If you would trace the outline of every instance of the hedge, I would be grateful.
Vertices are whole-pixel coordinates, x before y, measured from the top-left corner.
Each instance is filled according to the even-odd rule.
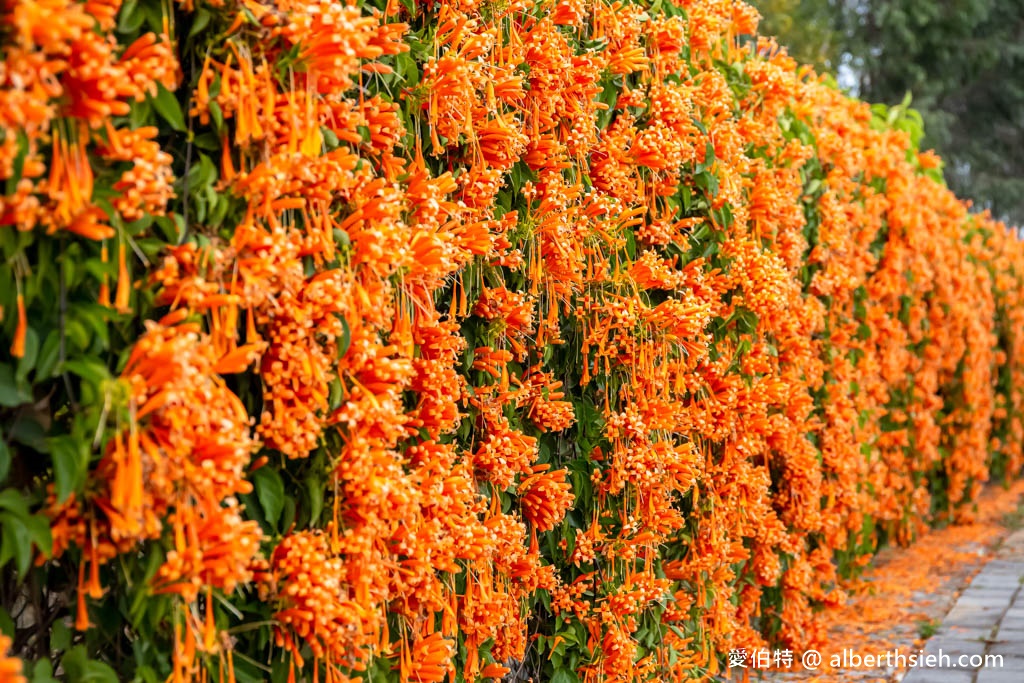
[[[0,679],[44,681],[478,681],[673,681],[714,676],[734,648],[821,646],[830,608],[844,601],[843,586],[883,543],[907,543],[927,525],[966,519],[984,482],[1014,479],[1024,463],[1024,250],[1014,231],[958,201],[944,186],[939,158],[920,149],[920,117],[906,105],[870,107],[798,64],[757,31],[757,12],[737,0],[369,0],[347,3],[288,0],[12,0],[2,7],[0,262],[0,606]]]

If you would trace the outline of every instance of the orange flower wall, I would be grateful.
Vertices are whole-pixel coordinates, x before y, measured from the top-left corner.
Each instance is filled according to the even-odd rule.
[[[856,102],[757,33],[757,12],[739,0],[604,2],[585,0],[368,0],[362,3],[284,0],[9,0],[2,6],[0,262],[3,349],[0,353],[0,562],[4,575],[0,646],[25,660],[25,672],[141,681],[478,681],[507,675],[557,683],[690,680],[714,676],[731,648],[821,646],[830,609],[844,602],[843,586],[884,542],[907,543],[931,522],[966,519],[984,482],[1017,477],[1024,461],[1024,249],[1015,232],[959,202],[943,185],[939,158],[917,149],[921,132],[913,112]],[[20,680],[18,659],[0,659],[0,680]],[[43,606],[30,621],[9,611],[26,601]]]

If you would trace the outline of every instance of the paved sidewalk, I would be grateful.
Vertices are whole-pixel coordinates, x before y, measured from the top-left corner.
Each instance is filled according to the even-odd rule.
[[[907,672],[901,683],[1024,683],[1024,592],[1021,585],[1024,580],[1024,530],[1014,533],[1007,539],[994,559],[988,563],[963,592],[934,635],[924,646],[925,655],[936,655],[926,666],[920,666]]]

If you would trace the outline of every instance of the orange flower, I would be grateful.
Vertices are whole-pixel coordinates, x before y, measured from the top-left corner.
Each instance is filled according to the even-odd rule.
[[[9,7],[11,33],[0,88],[0,170],[11,191],[0,200],[0,222],[26,231],[40,225],[109,260],[105,241],[120,231],[114,307],[128,316],[136,278],[168,312],[134,341],[113,396],[126,398],[97,433],[102,455],[76,497],[47,501],[57,556],[79,547],[77,626],[88,628],[90,602],[103,599],[102,578],[148,541],[164,550],[150,590],[171,596],[172,681],[207,680],[215,654],[230,681],[233,639],[217,632],[217,612],[237,587],[253,582],[274,616],[273,636],[291,656],[289,679],[349,680],[381,657],[407,682],[501,677],[526,656],[542,590],[567,630],[536,645],[588,651],[577,673],[585,681],[686,680],[697,668],[713,676],[726,651],[768,646],[756,623],[791,650],[814,646],[823,634],[821,610],[842,600],[835,563],[853,571],[880,535],[908,542],[934,515],[956,519],[987,477],[1024,464],[1024,249],[1010,230],[968,209],[933,179],[937,160],[873,119],[872,109],[823,84],[767,39],[751,43],[758,15],[740,0],[679,0],[671,18],[642,3],[514,0],[509,3],[439,0],[425,16],[431,27],[407,38],[401,2],[377,11],[348,3],[245,0],[236,7],[214,2],[214,27],[188,37],[205,56],[183,94],[171,25],[121,46],[116,35],[117,0],[25,0]],[[163,88],[192,105],[186,121],[206,178],[220,143],[219,176],[208,188],[189,187],[188,230],[142,278],[127,249],[150,220],[176,207],[166,127],[114,124]],[[296,474],[330,484],[297,502],[294,527],[266,540],[238,500],[265,476],[292,484]],[[12,356],[24,355],[28,323],[20,288]],[[568,519],[576,538],[539,538]],[[109,305],[111,283],[99,277],[99,301]],[[665,634],[647,628],[656,603]]]
[[[574,497],[571,492],[572,486],[566,482],[567,470],[563,469],[548,473],[543,470],[549,469],[546,464],[532,467],[535,473],[523,480],[517,488],[523,508],[523,516],[539,531],[549,531],[560,523],[566,512],[573,505]]]
[[[0,635],[0,681],[4,681],[4,683],[27,683],[27,679],[22,674],[22,663],[20,659],[6,654],[12,645],[11,639],[4,635]]]
[[[443,638],[440,633],[436,632],[416,641],[409,652],[408,663],[403,657],[403,664],[401,668],[401,681],[405,683],[411,681],[421,681],[425,683],[441,683],[452,670],[451,662],[454,651],[454,642],[449,639]]]
[[[18,318],[14,337],[10,349],[11,355],[16,358],[22,358],[25,353],[25,348],[27,329],[27,320],[23,294],[19,291],[17,295],[17,310]]]

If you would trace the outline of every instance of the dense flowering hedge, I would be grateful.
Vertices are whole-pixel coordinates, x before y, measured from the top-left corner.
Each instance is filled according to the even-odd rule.
[[[827,607],[843,601],[842,583],[885,541],[909,541],[926,523],[966,515],[983,481],[1017,475],[1024,460],[1024,247],[1006,227],[969,211],[942,184],[938,158],[918,151],[919,121],[907,108],[869,108],[798,65],[756,32],[757,13],[739,0],[459,0],[342,2],[283,0],[10,0],[4,4],[0,85],[0,306],[0,531],[0,648],[23,659],[31,680],[397,680],[674,681],[714,674],[728,649],[778,643],[798,649],[820,644]],[[18,660],[0,661],[0,680],[17,680]]]

